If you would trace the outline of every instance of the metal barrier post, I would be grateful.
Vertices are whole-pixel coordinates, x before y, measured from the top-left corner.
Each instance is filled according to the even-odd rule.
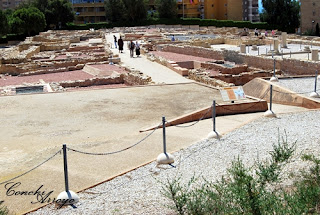
[[[258,48],[258,56],[259,54],[259,46]]]
[[[213,128],[213,131],[212,131],[208,134],[207,139],[211,139],[215,138],[216,139],[220,139],[220,135],[219,134],[216,130],[216,102],[217,101],[213,100],[212,111]]]
[[[272,110],[272,99],[273,89],[273,85],[270,85],[270,105],[269,108],[271,112]]]
[[[164,115],[162,118],[163,135],[163,153],[159,154],[157,158],[157,163],[160,164],[169,164],[169,165],[173,163],[174,163],[174,158],[171,154],[166,152],[166,133],[165,129],[166,125],[165,126],[166,122]]]
[[[63,150],[64,166],[64,170],[65,186],[65,191],[69,192],[67,191],[69,191],[68,176],[67,160],[67,155],[66,144],[63,144]]]
[[[276,115],[272,110],[272,99],[273,89],[273,85],[270,85],[270,99],[269,106],[269,110],[267,110],[264,114],[265,117],[276,117]]]
[[[62,192],[58,195],[57,200],[56,202],[61,205],[61,208],[64,205],[72,205],[78,202],[79,200],[79,196],[74,192],[70,190],[69,189],[68,176],[67,157],[67,149],[66,144],[63,144],[63,152],[64,170],[65,187],[65,191]]]
[[[317,80],[318,74],[318,70],[316,70],[315,79],[315,83],[314,92],[318,91],[317,90]]]
[[[216,102],[214,99],[213,102],[212,114],[213,126],[213,131],[216,132]]]
[[[162,117],[163,131],[163,151],[165,155],[166,153],[166,138],[165,125],[166,121],[164,116]]]
[[[267,47],[266,49],[266,57],[267,55]]]
[[[274,64],[273,71],[274,71],[273,74],[275,78],[275,63],[276,65],[275,61],[275,57],[274,60]]]
[[[314,92],[313,91],[310,95],[310,97],[315,98],[319,98],[320,97],[318,93],[317,92],[317,82],[318,74],[318,70],[316,70],[315,77]]]
[[[271,82],[278,82],[278,78],[276,76],[276,71],[275,73],[276,67],[275,69],[276,64],[276,60],[277,59],[273,58],[274,62],[273,75],[270,79]]]
[[[292,54],[290,49],[290,57],[291,59],[291,54]]]

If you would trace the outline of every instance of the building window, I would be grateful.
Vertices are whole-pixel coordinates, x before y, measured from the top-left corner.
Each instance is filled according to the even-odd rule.
[[[316,12],[315,11],[312,12],[313,14],[314,17],[316,14]]]
[[[223,5],[226,7],[227,7],[227,4]]]
[[[313,2],[313,6],[315,6],[315,2]]]
[[[214,7],[214,4],[212,4],[212,7]]]

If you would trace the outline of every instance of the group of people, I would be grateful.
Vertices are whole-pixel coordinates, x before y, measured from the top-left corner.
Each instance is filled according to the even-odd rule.
[[[128,48],[130,51],[130,57],[134,57],[134,52],[135,52],[137,57],[141,56],[140,55],[140,45],[138,41],[134,42],[131,40],[128,44]],[[124,42],[121,36],[120,37],[117,41],[117,38],[114,34],[114,40],[115,48],[117,48],[119,49],[119,53],[123,53]]]
[[[259,30],[258,30],[256,27],[254,31],[255,35],[255,36],[259,36],[261,34]],[[275,37],[276,32],[274,31],[276,30],[272,30],[271,33],[272,37]],[[266,29],[265,31],[265,37],[269,36],[268,35],[268,31]]]
[[[137,40],[135,43],[131,40],[128,44],[128,48],[130,51],[130,57],[134,57],[134,50],[135,52],[137,57],[141,56],[140,55],[140,45]]]

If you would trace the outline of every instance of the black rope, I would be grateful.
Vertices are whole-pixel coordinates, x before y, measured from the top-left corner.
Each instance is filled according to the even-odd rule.
[[[212,111],[212,105],[203,116],[195,122],[189,125],[173,125],[172,123],[168,123],[168,125],[177,127],[184,128],[193,126],[198,123],[206,117],[206,116],[210,111],[211,109]]]
[[[59,153],[61,153],[61,148],[60,150],[50,157],[43,162],[31,169],[25,172],[24,173],[17,176],[13,178],[0,183],[0,185],[4,184],[11,181],[23,176],[38,168],[39,167],[53,158]]]
[[[74,149],[67,147],[68,150],[79,153],[89,155],[110,155],[119,153],[127,150],[132,148],[136,146],[145,140],[149,137],[159,128],[161,124],[160,125],[156,127],[153,131],[136,143],[123,149],[117,150],[117,151],[102,153],[96,153],[86,152]]]

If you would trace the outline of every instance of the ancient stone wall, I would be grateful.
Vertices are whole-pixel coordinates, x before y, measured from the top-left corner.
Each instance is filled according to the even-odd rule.
[[[138,71],[130,71],[130,72],[124,75],[124,83],[127,85],[148,85],[152,81],[151,77],[147,76],[142,73],[141,73]]]
[[[218,50],[214,50],[207,48],[198,47],[192,46],[184,46],[164,45],[159,45],[158,47],[157,45],[157,50],[162,51],[177,53],[182,54],[191,55],[200,57],[211,58],[217,60],[224,60],[223,52]]]
[[[160,45],[156,48],[161,51],[164,51],[202,57],[211,58],[214,60],[224,60],[237,63],[235,64],[245,64],[250,67],[253,67],[265,70],[273,70],[274,61],[271,57],[255,56],[238,53],[240,52],[229,50],[223,50],[223,51],[191,46],[186,46],[164,45]],[[307,75],[314,74],[315,70],[319,69],[320,63],[318,60],[317,62],[311,61],[306,61],[294,59],[289,59],[286,58],[282,59],[276,59],[276,69],[284,72],[284,74],[288,76],[293,75]]]
[[[281,71],[283,71],[285,75],[314,75],[316,70],[319,70],[320,66],[320,62],[318,60],[317,62],[313,61],[308,61],[289,59],[286,58],[282,60],[280,66]]]
[[[192,80],[194,80],[198,82],[213,86],[218,87],[223,87],[232,86],[235,84],[225,82],[225,81],[209,77],[207,72],[199,70],[189,70],[188,73],[188,78]]]
[[[182,62],[176,62],[180,67],[190,69],[194,69],[194,61],[186,61]]]
[[[102,77],[97,78],[93,78],[84,80],[70,81],[66,81],[58,83],[63,87],[65,88],[76,87],[85,87],[97,85],[101,85],[116,84],[123,84],[124,82],[124,75],[119,75],[121,76],[113,77],[108,77],[100,78]]]
[[[201,63],[201,67],[204,68],[212,70],[218,71],[223,74],[239,74],[247,71],[248,67],[247,65],[235,65],[231,67],[227,67],[221,64],[206,62],[205,63]]]

